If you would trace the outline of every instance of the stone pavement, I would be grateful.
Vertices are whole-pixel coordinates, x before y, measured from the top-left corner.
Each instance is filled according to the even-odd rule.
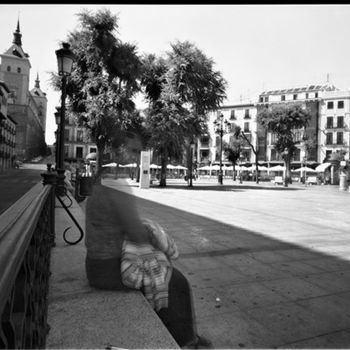
[[[141,190],[135,182],[104,179],[104,185],[137,195],[140,214],[156,220],[174,237],[179,246],[180,256],[175,264],[184,272],[192,285],[199,332],[212,340],[216,348],[350,348],[350,193],[341,191],[335,186],[307,186],[293,185],[287,188],[263,184],[256,186],[250,183],[218,186],[200,181],[194,183],[194,188],[190,189],[182,181],[168,181],[168,188],[153,187]]]

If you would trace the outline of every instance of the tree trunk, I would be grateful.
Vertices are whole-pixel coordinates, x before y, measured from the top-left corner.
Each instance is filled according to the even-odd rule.
[[[256,155],[256,163],[255,161],[256,169],[256,184],[259,184],[259,173],[257,172],[259,172],[258,168],[258,164],[257,157]]]
[[[159,186],[162,187],[166,187],[166,177],[167,165],[166,156],[162,155],[161,158],[161,169],[160,178],[160,182]]]
[[[290,167],[289,160],[284,160],[285,171],[284,182],[284,187],[288,187],[289,180],[290,176]]]
[[[233,167],[233,181],[237,180],[236,179],[236,176],[235,163],[232,163]]]

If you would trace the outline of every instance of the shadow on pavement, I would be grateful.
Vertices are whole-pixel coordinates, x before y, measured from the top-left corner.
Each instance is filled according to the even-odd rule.
[[[181,255],[174,265],[182,270],[192,285],[199,332],[210,339],[217,348],[350,348],[350,262],[336,257],[270,238],[259,233],[247,230],[183,211],[151,201],[136,197],[135,201],[140,215],[158,221],[176,241]],[[118,197],[118,190],[110,189],[114,193]]]
[[[290,191],[303,190],[300,188],[283,187],[279,187],[252,185],[194,185],[192,188],[187,185],[181,185],[167,184],[166,187],[161,187],[158,185],[153,185],[150,187],[155,187],[167,189],[185,189],[193,191],[230,191],[243,191],[248,189],[259,190],[283,191]]]

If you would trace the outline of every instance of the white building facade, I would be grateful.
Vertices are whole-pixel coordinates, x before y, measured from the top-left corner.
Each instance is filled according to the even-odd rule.
[[[322,94],[322,101],[320,104],[320,115],[318,129],[319,148],[318,157],[318,162],[321,163],[326,159],[328,159],[332,153],[343,151],[345,160],[349,160],[350,146],[350,91],[341,91],[327,91]]]

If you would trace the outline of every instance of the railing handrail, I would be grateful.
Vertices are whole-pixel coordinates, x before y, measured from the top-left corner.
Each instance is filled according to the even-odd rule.
[[[3,309],[8,298],[7,294],[11,289],[22,263],[26,251],[28,247],[34,231],[39,220],[40,214],[53,186],[51,185],[43,186],[42,182],[34,186],[13,205],[1,214],[0,231],[0,314]]]

